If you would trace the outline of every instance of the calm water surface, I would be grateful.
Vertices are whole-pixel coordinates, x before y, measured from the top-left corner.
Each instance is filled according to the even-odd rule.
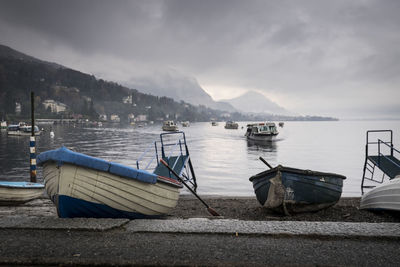
[[[198,194],[249,196],[254,196],[252,185],[247,178],[267,168],[258,158],[262,156],[273,166],[280,164],[299,168],[338,173],[346,176],[343,191],[343,196],[360,196],[360,186],[365,154],[365,135],[367,130],[374,129],[392,129],[394,133],[394,143],[396,148],[400,148],[400,121],[338,121],[336,122],[285,122],[284,128],[279,128],[280,133],[276,141],[261,145],[248,142],[244,136],[246,123],[239,122],[239,130],[230,130],[224,129],[224,122],[214,127],[209,123],[193,123],[187,128],[179,127],[185,132],[198,183]],[[161,130],[161,125],[153,125],[137,128],[130,126],[123,127],[109,124],[101,128],[94,128],[68,125],[52,126],[55,133],[55,138],[50,138],[48,125],[37,141],[37,153],[52,149],[56,149],[63,145],[72,150],[108,160],[136,167],[136,161],[147,147],[159,137]],[[6,131],[2,131],[0,142],[0,179],[11,181],[29,181],[29,137],[7,136]],[[38,171],[38,180],[42,182],[41,167]]]

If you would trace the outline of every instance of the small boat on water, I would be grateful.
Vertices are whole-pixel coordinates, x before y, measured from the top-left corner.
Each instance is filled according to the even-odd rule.
[[[39,183],[23,182],[0,181],[0,205],[21,204],[37,198],[43,195],[44,191],[44,185]]]
[[[397,176],[393,179],[385,182],[371,190],[362,196],[360,204],[360,209],[380,211],[378,210],[400,211],[400,176]]]
[[[343,181],[347,177],[337,174],[292,168],[279,165],[279,166],[270,169],[253,176],[249,179],[252,183],[257,199],[261,205],[287,215],[294,213],[307,212],[315,211],[329,207],[337,203],[341,196],[342,191]]]
[[[189,127],[190,125],[189,121],[184,121],[183,123],[182,121],[182,126],[185,127]]]
[[[237,123],[233,121],[227,121],[224,127],[226,128],[224,129],[238,129],[239,126],[238,123]]]
[[[7,129],[7,122],[5,121],[1,121],[0,124],[0,129]]]
[[[7,134],[10,135],[16,136],[20,136],[24,135],[27,136],[31,135],[32,126],[25,124],[27,123],[21,122],[20,123],[12,125],[9,125],[7,129]],[[41,132],[39,128],[35,125],[34,128],[34,133],[36,136],[40,135]]]
[[[283,128],[284,126],[284,122],[279,122],[278,125],[279,127]]]
[[[168,120],[163,123],[162,130],[165,131],[178,131],[178,125],[173,121],[172,120]]]
[[[37,158],[39,166],[43,166],[43,174],[47,193],[57,208],[59,217],[65,218],[80,217],[111,218],[129,218],[129,219],[158,217],[168,213],[176,206],[182,186],[181,182],[174,178],[160,162],[160,158],[166,161],[177,173],[182,174],[189,164],[191,171],[193,171],[183,132],[167,133],[161,135],[161,149],[155,149],[156,153],[162,152],[161,156],[156,154],[147,166],[157,158],[156,167],[152,173],[146,169],[139,169],[139,160],[136,168],[75,152],[63,147],[41,153]],[[176,142],[166,143],[163,135],[180,134],[184,136]],[[165,149],[173,145],[179,146],[170,151],[179,151],[176,156],[166,155]],[[157,147],[157,143],[151,144],[150,148]],[[149,158],[142,155],[145,160]]]
[[[263,123],[258,123],[248,124],[247,126],[247,130],[245,134],[248,140],[259,141],[270,141],[274,139],[279,133],[275,124],[276,123],[270,122],[261,122]]]
[[[212,121],[211,124],[213,126],[218,126],[218,122],[216,121]]]

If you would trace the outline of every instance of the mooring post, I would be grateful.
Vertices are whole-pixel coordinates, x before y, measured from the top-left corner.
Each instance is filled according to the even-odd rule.
[[[30,146],[30,180],[32,183],[36,183],[36,160],[35,141],[35,132],[34,113],[34,93],[32,90],[31,95],[31,127]]]

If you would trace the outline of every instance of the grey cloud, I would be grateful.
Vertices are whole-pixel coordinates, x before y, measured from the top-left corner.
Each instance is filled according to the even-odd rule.
[[[332,101],[341,102],[341,96],[352,90],[361,93],[364,89],[373,92],[383,87],[395,97],[400,97],[397,86],[400,81],[398,74],[400,70],[400,54],[398,26],[400,22],[400,2],[395,0],[324,1],[316,0],[249,1],[235,0],[230,1],[222,0],[115,1],[59,0],[16,1],[0,0],[0,22],[3,28],[28,31],[53,47],[66,46],[83,60],[98,60],[99,65],[95,71],[99,73],[107,73],[107,62],[102,62],[106,56],[126,62],[123,72],[131,61],[132,77],[127,77],[125,82],[143,76],[134,73],[141,65],[150,70],[148,76],[155,75],[151,68],[158,70],[172,68],[179,70],[183,75],[196,77],[200,84],[220,85],[253,89],[279,94],[283,97],[297,99],[298,107],[306,108],[309,104],[303,98],[314,99],[316,113],[323,108],[324,97],[328,96]],[[25,51],[39,50],[37,40],[33,39],[26,42],[14,42]],[[370,100],[360,99],[356,101],[360,108],[369,104]],[[332,116],[340,109],[351,108],[332,105]],[[0,26],[0,42],[6,44],[14,40],[2,39]],[[376,99],[378,94],[370,93]]]

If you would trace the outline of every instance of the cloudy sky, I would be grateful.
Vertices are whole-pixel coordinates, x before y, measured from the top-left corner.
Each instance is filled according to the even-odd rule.
[[[8,0],[0,0],[0,43],[41,59],[55,62],[109,80],[125,84],[136,80],[153,79],[162,81],[166,77],[189,77],[196,80],[215,100],[235,97],[249,90],[258,91],[285,108],[299,114],[324,115],[342,118],[400,118],[400,1],[372,0],[298,0],[260,1],[226,0],[108,1]]]

